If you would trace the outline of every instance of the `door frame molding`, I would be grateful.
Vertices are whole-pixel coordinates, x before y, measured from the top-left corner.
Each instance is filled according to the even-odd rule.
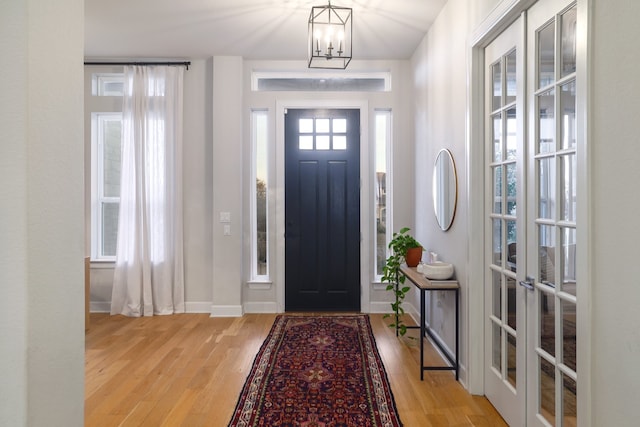
[[[281,99],[276,101],[275,118],[276,191],[275,195],[276,259],[275,267],[277,311],[281,314],[285,309],[285,218],[284,192],[285,182],[285,131],[284,114],[287,109],[358,109],[360,113],[360,231],[361,235],[360,246],[360,300],[361,312],[366,313],[370,312],[370,287],[365,285],[370,282],[370,267],[367,261],[369,253],[368,249],[371,240],[369,207],[371,199],[369,192],[371,178],[369,173],[370,169],[369,165],[370,151],[367,143],[369,126],[368,122],[369,110],[367,100],[305,99]]]
[[[468,320],[469,352],[467,386],[470,393],[484,395],[484,234],[485,230],[484,211],[485,196],[484,179],[484,143],[478,144],[485,137],[484,116],[484,48],[498,35],[518,18],[520,14],[535,4],[537,0],[502,0],[471,34],[467,60],[468,65],[467,82],[467,124],[466,143],[467,199],[468,209],[467,228],[469,233],[467,251],[468,256],[467,281],[469,288]],[[578,25],[577,34],[577,94],[578,137],[583,143],[578,153],[578,192],[577,213],[580,219],[577,235],[580,242],[576,257],[577,278],[584,292],[578,297],[578,323],[585,326],[579,335],[577,351],[580,355],[580,369],[582,373],[578,386],[578,417],[585,426],[591,426],[591,379],[592,365],[590,352],[591,338],[588,326],[591,322],[591,309],[588,297],[591,288],[590,237],[590,199],[591,189],[589,129],[589,91],[591,76],[590,70],[591,26],[589,11],[593,4],[593,0],[577,0]]]

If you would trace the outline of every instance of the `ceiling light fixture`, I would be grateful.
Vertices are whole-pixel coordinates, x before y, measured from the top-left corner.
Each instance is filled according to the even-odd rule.
[[[352,57],[352,9],[338,6],[332,6],[330,0],[327,6],[312,6],[308,27],[308,68],[336,69],[346,69]]]

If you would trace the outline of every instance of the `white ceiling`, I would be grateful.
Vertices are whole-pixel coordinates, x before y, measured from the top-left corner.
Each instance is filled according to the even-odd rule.
[[[217,55],[238,55],[248,59],[264,59],[283,60],[306,59],[307,24],[311,7],[325,5],[325,0],[85,0],[85,58],[168,58],[187,59],[204,58]],[[447,0],[333,0],[333,6],[353,7],[353,59],[408,59],[413,53]]]

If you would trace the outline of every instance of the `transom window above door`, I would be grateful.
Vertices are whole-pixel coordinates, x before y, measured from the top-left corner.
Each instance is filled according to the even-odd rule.
[[[347,120],[344,118],[301,118],[298,122],[299,129],[298,142],[298,146],[300,150],[316,150],[320,151],[335,150],[347,150]]]

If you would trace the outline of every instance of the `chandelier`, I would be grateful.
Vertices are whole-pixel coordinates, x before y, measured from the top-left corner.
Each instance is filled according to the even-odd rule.
[[[332,6],[330,0],[327,6],[312,6],[308,27],[308,68],[345,69],[352,58],[352,9],[338,6]]]

